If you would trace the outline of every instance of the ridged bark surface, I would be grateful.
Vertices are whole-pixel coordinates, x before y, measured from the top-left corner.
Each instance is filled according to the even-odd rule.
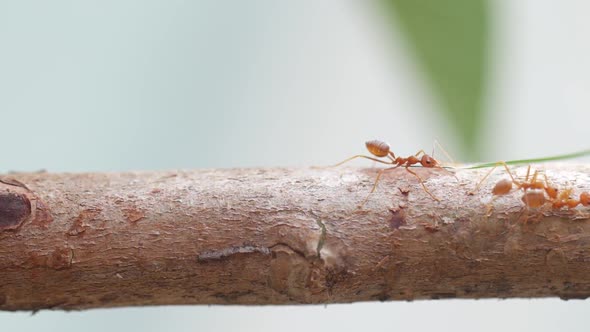
[[[490,187],[502,177],[499,171],[476,195],[467,195],[485,171],[456,170],[457,179],[445,171],[414,168],[440,203],[428,196],[414,177],[402,168],[387,173],[364,207],[358,207],[373,185],[376,169],[242,169],[154,172],[67,174],[9,174],[0,176],[0,310],[36,310],[46,308],[78,309],[102,307],[177,304],[282,304],[456,298],[560,297],[565,298],[585,298],[590,295],[590,207],[556,211],[547,206],[537,210],[525,210],[519,191],[491,200]],[[590,189],[589,166],[546,166],[551,181],[559,187],[573,186],[576,193]]]

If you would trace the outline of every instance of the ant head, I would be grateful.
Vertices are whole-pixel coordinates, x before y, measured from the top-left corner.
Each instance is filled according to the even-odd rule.
[[[558,189],[553,187],[547,186],[545,189],[546,192],[548,196],[552,199],[556,199],[558,197],[558,193],[559,193]]]
[[[439,166],[437,161],[432,157],[428,155],[424,154],[421,159],[420,162],[420,163],[423,167],[430,168]]]
[[[390,147],[388,143],[382,141],[376,140],[372,140],[365,143],[367,148],[370,153],[377,157],[384,157],[388,155],[390,151]]]

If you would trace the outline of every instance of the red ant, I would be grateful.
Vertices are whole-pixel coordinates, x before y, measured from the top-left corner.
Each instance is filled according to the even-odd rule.
[[[422,150],[418,151],[417,153],[406,158],[397,156],[391,151],[388,143],[377,140],[372,140],[365,143],[367,150],[374,156],[380,158],[386,157],[390,159],[386,161],[369,156],[363,155],[355,155],[333,166],[338,166],[357,158],[363,158],[389,165],[395,165],[392,167],[386,168],[379,171],[372,189],[369,194],[361,204],[361,207],[368,199],[370,194],[374,192],[380,178],[384,172],[395,169],[399,167],[404,167],[406,171],[415,176],[419,181],[425,192],[435,200],[441,201],[431,193],[427,188],[422,178],[415,172],[409,169],[409,167],[418,164],[426,168],[438,168],[446,171],[452,174],[451,172],[441,167],[439,162]]]
[[[590,206],[590,193],[586,192],[582,192],[579,197],[579,199],[571,198],[573,189],[569,188],[561,191],[558,194],[556,190],[556,197],[551,197],[547,200],[542,190],[525,191],[522,200],[525,204],[527,208],[538,208],[543,206],[547,203],[551,203],[551,208],[555,210],[559,210],[566,206],[569,209],[573,209],[580,204],[584,206]]]
[[[529,181],[531,165],[528,166],[524,182],[517,181],[505,164],[504,166],[512,180],[504,179],[499,181],[492,190],[492,193],[497,196],[507,194],[511,191],[513,183],[519,189],[523,189],[525,192],[522,198],[523,202],[529,207],[537,208],[548,202],[552,203],[552,209],[560,209],[564,207],[573,208],[579,205],[590,206],[590,192],[582,192],[577,199],[571,197],[573,190],[570,188],[559,191],[556,187],[550,186],[546,174],[543,174],[544,178],[544,182],[537,180],[539,172],[537,169]],[[549,198],[547,200],[544,194]]]
[[[526,175],[524,181],[518,181],[504,162],[499,162],[491,171],[486,174],[476,187],[475,192],[479,189],[485,180],[497,166],[502,165],[505,167],[506,171],[510,177],[510,179],[503,179],[497,182],[492,191],[493,196],[499,196],[508,194],[512,190],[513,184],[518,189],[523,189],[525,193],[529,190],[539,190],[544,191],[550,199],[556,199],[558,190],[554,187],[550,186],[546,175],[543,172],[544,182],[538,180],[539,171],[537,169],[530,178],[531,165],[528,166]],[[532,193],[531,197],[535,195]]]
[[[556,199],[558,195],[558,191],[555,187],[550,186],[546,174],[543,173],[544,181],[538,181],[539,173],[536,169],[531,178],[531,165],[528,166],[524,181],[517,180],[505,162],[498,162],[484,177],[478,184],[472,194],[479,189],[486,179],[498,166],[502,165],[511,179],[502,179],[496,183],[492,190],[493,197],[506,195],[511,192],[514,186],[518,190],[522,189],[525,192],[521,198],[527,208],[538,208],[543,206],[548,201],[552,201]],[[548,199],[545,197],[545,193],[550,198]]]
[[[544,183],[538,180],[539,171],[537,169],[529,181],[531,167],[529,164],[526,175],[523,182],[517,180],[505,162],[500,161],[483,177],[477,185],[474,191],[469,194],[473,194],[479,190],[485,181],[498,166],[503,166],[510,177],[510,179],[503,179],[496,183],[496,184],[492,190],[493,195],[499,196],[508,194],[512,189],[513,184],[518,189],[523,189],[525,192],[530,189],[544,190],[550,198],[554,199],[557,195],[557,189],[553,187],[549,186],[547,177],[544,173],[545,180]]]

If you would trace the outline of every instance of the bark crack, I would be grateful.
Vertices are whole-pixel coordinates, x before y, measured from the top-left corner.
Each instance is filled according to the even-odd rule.
[[[327,234],[327,230],[325,225],[321,220],[319,217],[316,221],[321,230],[321,234],[320,235],[317,246],[317,257],[321,259],[321,250],[323,247]]]
[[[240,254],[259,253],[266,255],[270,255],[270,248],[259,246],[244,245],[246,246],[235,246],[219,250],[215,250],[205,251],[199,254],[197,258],[198,261],[220,260],[236,254]]]

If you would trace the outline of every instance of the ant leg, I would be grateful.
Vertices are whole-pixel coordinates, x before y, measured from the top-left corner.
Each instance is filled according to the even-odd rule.
[[[515,180],[512,181],[519,187],[528,183],[531,187],[536,181],[538,173],[538,169],[537,171],[536,169],[531,178],[530,170],[531,172],[531,167],[532,166],[528,165],[526,174],[523,182],[519,182]],[[526,190],[528,189],[524,189],[526,195]]]
[[[389,154],[387,156],[391,161],[392,164],[396,164],[395,158],[396,160],[395,154],[394,156],[393,152],[389,152]]]
[[[552,201],[556,198],[557,198],[557,188],[550,186],[548,178],[545,172],[543,171],[536,170],[534,173],[532,178],[529,183],[534,185],[536,189],[543,189],[549,198],[551,202]],[[544,179],[543,180],[539,180],[539,179],[542,173]],[[541,186],[540,188],[538,187]]]
[[[502,165],[504,165],[503,166],[513,182],[515,184],[520,186],[522,184],[516,180],[513,174],[506,163],[503,161],[498,163]],[[530,164],[529,167],[530,169]],[[528,171],[527,172],[528,174]]]
[[[452,172],[445,168],[440,166],[435,166],[437,167],[433,167],[441,170],[442,170],[448,173],[454,177],[457,181],[459,180],[455,173]]]
[[[520,182],[517,181],[514,177],[508,166],[504,161],[501,161],[496,163],[494,167],[491,168],[488,172],[479,182],[474,190],[468,194],[472,195],[479,190],[486,180],[498,166],[503,166],[510,177],[513,183],[520,187]]]
[[[424,150],[420,149],[422,150],[420,150],[413,156],[417,157],[421,155],[421,154],[424,155],[426,154]]]
[[[359,158],[363,158],[371,160],[377,162],[385,164],[391,164],[391,162],[384,161],[379,159],[363,155],[355,155],[343,161],[329,167],[336,167],[341,165],[354,159]]]
[[[532,176],[532,178],[530,174],[531,168],[530,164],[529,166],[528,164],[526,176],[525,177],[524,182],[520,183],[520,185],[528,184],[532,186],[534,186],[538,184],[538,183],[537,179],[540,172],[538,171],[540,170],[535,170]],[[517,183],[516,183],[517,185],[519,184]]]
[[[486,205],[486,217],[489,218],[492,214],[494,207],[494,203],[498,196],[494,195],[493,195],[490,201]]]
[[[381,169],[378,173],[373,186],[371,190],[366,197],[359,206],[360,207],[362,207],[368,200],[368,199],[372,193],[376,190],[380,178],[385,171],[392,170],[399,167],[401,165],[396,165],[396,166],[383,169]]]
[[[405,167],[406,171],[407,171],[415,176],[419,181],[426,193],[430,195],[435,201],[440,201],[440,199],[439,199],[432,194],[425,185],[423,179],[416,173],[412,171],[407,166]]]
[[[529,212],[529,208],[525,203],[525,208],[523,212],[524,216],[523,220],[522,221],[524,225],[528,224],[529,216],[530,210]]]
[[[545,184],[545,185],[548,189],[550,187],[549,184],[548,178],[546,174],[547,173],[543,173]]]
[[[478,191],[485,181],[492,173],[498,166],[499,165],[496,165],[489,170],[486,174],[478,183],[473,191],[469,192],[470,195],[473,195]]]
[[[535,172],[533,174],[531,181],[531,183],[539,183],[536,181],[538,181],[537,179],[539,174],[539,170],[535,170]]]
[[[527,170],[526,176],[525,177],[525,181],[523,182],[527,183],[528,182],[530,173],[531,167],[532,166],[528,165]],[[536,177],[537,171],[535,171],[534,179]]]

